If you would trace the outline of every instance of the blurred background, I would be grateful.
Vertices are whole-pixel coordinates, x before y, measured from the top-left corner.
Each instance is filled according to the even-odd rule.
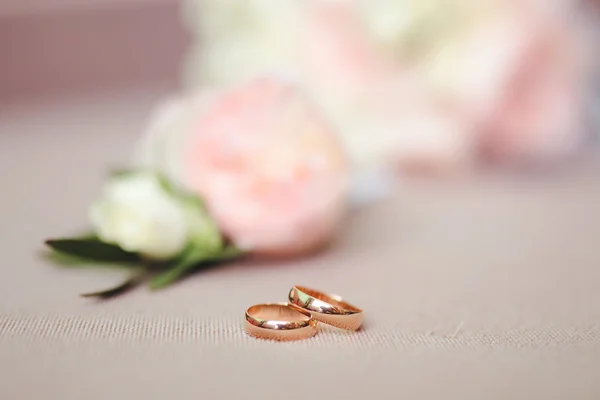
[[[400,397],[426,391],[434,398],[600,398],[597,375],[600,368],[600,263],[599,50],[599,0],[0,0],[0,230],[2,247],[0,297],[0,398],[99,398],[148,397],[242,398],[265,395],[265,376],[269,377],[269,393],[281,393],[298,380],[289,373],[291,360],[314,386],[311,395]],[[243,182],[257,183],[253,192],[223,192],[220,179],[213,179],[215,198],[231,230],[251,216],[261,222],[249,225],[261,239],[265,228],[278,243],[278,228],[304,212],[310,217],[292,239],[326,239],[315,226],[330,234],[343,208],[339,193],[346,176],[338,146],[322,123],[321,114],[331,123],[349,157],[356,184],[353,199],[368,206],[353,209],[335,238],[335,245],[317,257],[226,265],[197,274],[158,294],[142,287],[115,301],[96,303],[77,295],[123,282],[124,270],[55,268],[38,253],[47,238],[87,231],[89,205],[99,197],[109,169],[123,166],[141,146],[144,161],[179,173],[192,117],[205,110],[189,98],[211,90],[229,94],[216,110],[206,131],[231,133],[213,147],[198,145],[198,180],[232,169]],[[369,314],[364,330],[349,334],[324,328],[317,338],[285,347],[254,341],[241,331],[242,311],[253,303],[282,300],[293,283],[344,294]],[[230,148],[243,149],[248,126],[271,147],[244,164]],[[354,385],[322,378],[334,370]],[[315,185],[301,185],[308,174]]]
[[[1,0],[0,9],[0,104],[70,95],[85,95],[152,87],[157,104],[169,92],[235,85],[261,75],[274,73],[294,79],[309,94],[337,128],[353,161],[360,167],[384,162],[397,165],[401,171],[462,171],[489,161],[518,164],[562,162],[592,147],[598,136],[598,75],[597,2],[573,0],[506,2],[491,0],[477,2],[468,0],[376,1],[353,0],[337,2],[284,0],[276,3],[258,0],[245,2],[202,0]]]
[[[180,4],[176,0],[1,0],[0,8],[0,102],[13,102],[19,100],[131,88],[153,85],[174,88],[179,82],[181,59],[185,49],[187,37],[180,22]]]

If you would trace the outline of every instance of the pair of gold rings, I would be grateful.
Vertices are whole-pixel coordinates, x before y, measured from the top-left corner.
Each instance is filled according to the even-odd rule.
[[[248,334],[258,338],[285,341],[301,340],[314,336],[317,332],[317,324],[320,322],[347,330],[358,330],[363,323],[363,314],[362,310],[350,304],[337,295],[328,294],[301,286],[293,286],[288,295],[288,303],[270,303],[255,305],[246,310],[244,328]]]

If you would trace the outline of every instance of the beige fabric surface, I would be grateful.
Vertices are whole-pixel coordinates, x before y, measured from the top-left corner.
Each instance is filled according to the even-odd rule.
[[[78,298],[79,293],[105,287],[122,279],[122,271],[58,268],[39,257],[43,238],[70,234],[85,227],[87,206],[97,195],[106,169],[124,162],[159,90],[144,91],[1,107],[0,112],[1,229],[0,290],[0,399],[194,398],[199,399],[355,398],[600,399],[600,163],[592,159],[552,177],[511,179],[497,173],[439,184],[405,183],[393,197],[359,210],[351,217],[341,238],[329,251],[304,260],[241,263],[201,273],[156,294],[142,288],[120,298],[103,303]],[[366,310],[365,328],[356,333],[324,328],[315,338],[295,343],[274,343],[255,340],[244,335],[241,324],[245,308],[258,302],[283,300],[292,284],[302,284],[342,294]]]

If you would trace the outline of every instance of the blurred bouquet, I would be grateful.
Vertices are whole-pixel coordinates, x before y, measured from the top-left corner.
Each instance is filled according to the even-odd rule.
[[[93,232],[82,237],[49,240],[47,244],[58,254],[74,256],[87,261],[129,263],[135,267],[132,278],[119,287],[91,294],[104,298],[148,279],[152,288],[164,287],[196,268],[249,253],[276,256],[299,256],[319,249],[331,241],[343,221],[354,179],[364,171],[384,171],[365,176],[368,190],[391,171],[434,171],[438,173],[465,171],[484,160],[535,163],[561,160],[580,149],[589,133],[588,115],[592,98],[597,44],[588,13],[574,1],[484,0],[185,0],[184,17],[195,39],[187,60],[187,90],[159,103],[135,151],[133,168],[110,177],[102,197],[89,208]]]
[[[145,281],[154,289],[165,287],[195,269],[218,262],[228,261],[248,253],[275,256],[294,256],[307,254],[327,244],[337,230],[346,209],[348,178],[346,157],[337,136],[318,110],[296,86],[277,78],[257,78],[242,85],[172,98],[159,106],[136,150],[134,168],[112,174],[100,199],[90,206],[90,215],[93,231],[81,237],[48,240],[46,244],[58,255],[79,261],[129,265],[133,267],[132,277],[117,287],[85,295],[96,297],[110,297]]]
[[[295,80],[318,104],[340,133],[354,167],[363,168],[376,164],[383,164],[407,170],[449,172],[472,167],[483,161],[534,163],[560,160],[575,153],[582,146],[590,132],[589,105],[594,95],[592,81],[599,48],[589,10],[575,0],[336,0],[185,0],[184,17],[195,42],[186,60],[186,83],[192,89],[234,85],[263,73],[281,74]]]

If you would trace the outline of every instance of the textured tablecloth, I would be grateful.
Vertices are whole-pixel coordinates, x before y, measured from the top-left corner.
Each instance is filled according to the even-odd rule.
[[[201,273],[156,294],[141,288],[113,301],[97,302],[79,298],[78,293],[105,287],[122,279],[122,271],[58,268],[40,258],[43,238],[68,234],[85,227],[88,203],[97,196],[106,169],[125,161],[158,90],[7,106],[0,108],[0,246],[0,399],[193,398],[197,399],[416,398],[494,398],[600,399],[600,164],[592,159],[550,178],[509,179],[497,173],[439,184],[405,183],[395,196],[357,211],[349,220],[344,233],[332,249],[314,258],[283,262],[245,262]],[[293,284],[302,284],[342,294],[367,311],[364,329],[356,333],[324,328],[313,339],[291,343],[271,343],[247,337],[242,330],[243,311],[251,304],[283,300]]]

